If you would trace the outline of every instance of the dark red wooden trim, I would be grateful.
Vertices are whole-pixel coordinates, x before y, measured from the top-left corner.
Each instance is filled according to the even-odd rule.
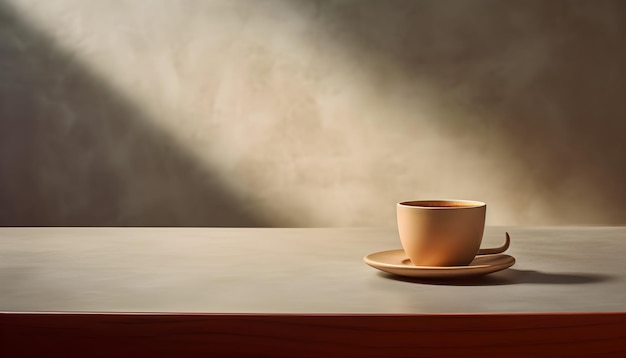
[[[427,357],[450,356],[456,357],[487,356],[509,357],[513,356],[548,357],[571,355],[591,357],[606,356],[626,356],[626,313],[491,314],[445,315],[322,315],[226,314],[134,314],[52,313],[16,313],[0,312],[0,357],[156,357],[161,356],[184,357],[225,357],[229,356],[282,357],[320,357],[333,356],[356,357]]]

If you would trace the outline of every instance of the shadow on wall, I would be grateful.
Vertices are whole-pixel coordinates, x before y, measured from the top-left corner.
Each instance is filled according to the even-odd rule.
[[[229,195],[203,166],[184,153],[167,135],[152,127],[140,111],[118,95],[71,56],[54,47],[51,40],[22,22],[7,4],[0,3],[0,226],[264,226],[271,223],[262,222],[233,196]]]
[[[424,83],[429,88],[426,101],[441,109],[442,115],[433,119],[446,137],[453,138],[461,149],[482,146],[482,151],[499,158],[501,173],[485,173],[485,184],[494,176],[509,178],[505,185],[513,212],[528,212],[538,202],[552,214],[551,221],[567,224],[626,224],[626,139],[626,107],[623,102],[626,88],[626,2],[615,0],[593,2],[571,1],[399,1],[371,2],[322,0],[316,3],[320,26],[328,32],[327,38],[340,48],[348,48],[355,66],[365,73],[375,73],[383,81],[375,84],[393,93],[395,85],[405,83]],[[418,101],[423,94],[417,91],[413,94]],[[293,6],[309,6],[294,1]]]
[[[356,93],[353,106],[377,111],[379,107],[400,108],[389,115],[368,119],[376,122],[371,131],[355,131],[357,150],[384,131],[385,139],[358,156],[347,156],[329,163],[328,157],[343,149],[345,133],[332,130],[368,124],[358,120],[359,111],[346,110],[347,127],[310,134],[299,113],[275,125],[286,134],[270,137],[267,155],[240,155],[242,170],[227,170],[247,179],[240,187],[257,186],[245,193],[229,192],[214,172],[164,132],[150,124],[152,119],[110,87],[72,55],[55,47],[53,39],[27,25],[11,8],[0,0],[0,225],[197,226],[288,226],[295,215],[303,226],[316,218],[275,200],[274,194],[284,194],[284,202],[300,194],[312,194],[311,212],[329,212],[315,223],[382,223],[382,215],[376,205],[363,205],[357,217],[344,216],[334,221],[343,208],[337,193],[368,194],[381,188],[398,188],[375,196],[373,203],[392,202],[407,192],[466,193],[507,208],[518,224],[626,224],[626,140],[626,108],[623,104],[626,81],[626,3],[620,0],[587,2],[561,1],[348,1],[344,0],[276,1],[273,5],[303,11],[302,27],[314,26],[310,40],[319,42],[320,60],[308,55],[300,68],[326,69],[339,87],[344,79],[358,78],[355,85],[376,88],[370,104]],[[259,22],[240,20],[248,26],[268,26],[263,33],[273,38],[276,28],[283,29],[270,6]],[[277,36],[266,62],[272,64],[276,49],[291,49],[292,40],[306,45],[307,38],[295,33],[294,38]],[[402,172],[408,159],[421,156],[431,156],[424,171]],[[273,170],[284,175],[286,187],[275,186],[263,200],[253,196],[273,182]],[[334,174],[358,173],[334,189],[333,178],[317,168],[334,169]],[[302,86],[302,98],[320,95],[319,88]],[[327,152],[317,150],[331,132],[335,143]],[[421,102],[429,110],[419,118],[412,117]],[[288,82],[290,73],[277,67],[279,81]],[[270,103],[264,113],[270,117],[282,113]],[[420,141],[429,145],[409,147],[417,153],[405,151],[405,145]],[[426,114],[429,130],[418,131]],[[296,214],[279,220],[280,210]],[[329,109],[325,121],[335,121],[335,114]],[[283,162],[299,164],[296,169],[283,167]],[[395,148],[404,155],[389,159]],[[317,126],[320,120],[310,113],[311,123]],[[263,206],[269,215],[254,215]],[[430,183],[445,182],[428,192]],[[254,59],[238,61],[253,67]],[[245,110],[255,113],[254,105],[247,104]],[[316,192],[329,194],[317,201]],[[343,93],[342,103],[353,98]],[[256,142],[265,143],[261,133]],[[247,77],[233,76],[235,82]]]

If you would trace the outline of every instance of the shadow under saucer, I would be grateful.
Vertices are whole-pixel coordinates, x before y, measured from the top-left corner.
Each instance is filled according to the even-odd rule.
[[[614,279],[613,276],[601,274],[573,273],[553,273],[530,270],[508,269],[491,274],[482,276],[465,278],[441,279],[431,279],[408,277],[401,276],[379,271],[378,275],[385,278],[405,282],[438,285],[465,286],[487,286],[500,285],[523,284],[583,284],[604,282]]]

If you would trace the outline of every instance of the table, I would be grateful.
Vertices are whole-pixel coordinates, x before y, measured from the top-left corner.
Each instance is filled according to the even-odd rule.
[[[499,246],[508,230],[513,241],[508,253],[518,260],[512,268],[487,276],[459,281],[424,281],[392,276],[365,265],[361,258],[369,253],[401,247],[395,228],[288,228],[0,228],[0,356],[39,356],[57,351],[58,356],[151,356],[176,352],[188,356],[243,356],[321,356],[335,354],[363,357],[421,352],[426,356],[511,353],[548,355],[569,352],[585,355],[611,355],[626,351],[626,227],[486,227],[483,247]]]

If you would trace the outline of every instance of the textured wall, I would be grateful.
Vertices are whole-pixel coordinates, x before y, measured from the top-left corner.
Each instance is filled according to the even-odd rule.
[[[208,226],[364,226],[395,225],[395,201],[423,198],[463,198],[488,202],[488,224],[626,224],[626,140],[626,2],[620,1],[228,1],[0,0],[0,225],[185,225]]]

